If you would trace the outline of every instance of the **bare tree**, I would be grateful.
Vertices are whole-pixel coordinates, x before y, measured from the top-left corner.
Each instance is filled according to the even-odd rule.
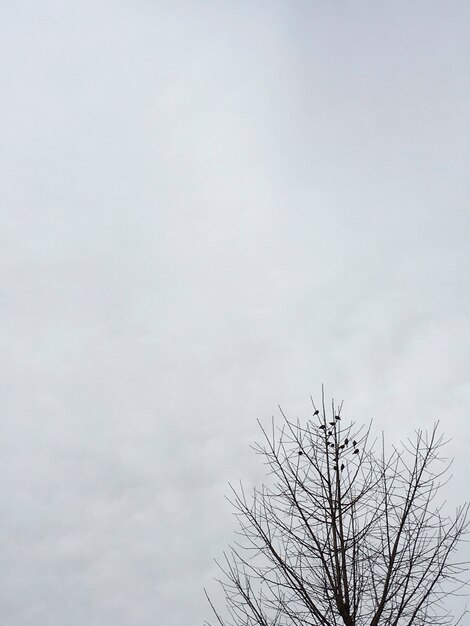
[[[321,409],[314,407],[313,417],[304,424],[290,421],[282,414],[282,424],[268,432],[262,428],[264,441],[253,448],[263,456],[269,470],[268,483],[247,497],[242,485],[229,498],[240,523],[237,541],[219,565],[222,572],[220,580],[226,602],[223,616],[206,592],[217,622],[222,626],[421,626],[459,624],[463,618],[455,619],[445,606],[446,595],[462,593],[467,564],[456,559],[456,546],[467,530],[468,504],[459,507],[452,517],[445,514],[437,492],[446,484],[450,463],[442,457],[443,437],[438,434],[437,423],[429,434],[419,431],[398,448],[387,451],[384,440],[372,442],[369,428],[344,423],[340,405],[327,412],[323,399]]]

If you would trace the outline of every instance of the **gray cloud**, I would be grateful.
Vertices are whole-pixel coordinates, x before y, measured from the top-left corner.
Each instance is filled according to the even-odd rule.
[[[257,433],[256,418],[268,419],[279,402],[291,416],[309,414],[309,393],[318,394],[321,383],[346,401],[346,414],[369,421],[396,439],[439,418],[453,439],[457,478],[449,497],[458,501],[468,478],[469,332],[469,182],[469,9],[464,2],[366,3],[339,7],[335,3],[77,2],[70,6],[52,0],[5,4],[0,8],[2,101],[1,196],[1,371],[0,470],[1,507],[0,564],[5,575],[0,593],[1,621],[7,626],[184,624],[201,622],[207,611],[202,592],[214,573],[213,560],[230,540],[233,523],[223,497],[228,481],[261,479],[263,469],[247,448]]]

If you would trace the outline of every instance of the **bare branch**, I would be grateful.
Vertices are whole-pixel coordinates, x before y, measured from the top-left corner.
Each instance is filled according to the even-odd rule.
[[[468,563],[454,558],[458,545],[468,531],[469,507],[465,504],[452,516],[444,514],[444,504],[436,504],[436,497],[449,478],[450,462],[441,455],[446,443],[436,424],[429,434],[418,430],[414,437],[387,453],[383,434],[379,450],[370,436],[371,429],[345,420],[342,403],[332,402],[328,413],[323,390],[319,408],[312,399],[313,416],[304,422],[289,420],[282,411],[279,426],[272,420],[269,431],[261,425],[262,441],[252,446],[256,453],[262,455],[267,468],[267,482],[248,497],[242,485],[231,489],[230,503],[239,522],[236,541],[220,566],[222,576],[220,581],[226,600],[227,619],[223,618],[206,593],[218,626],[423,626],[427,624],[459,626],[466,611],[456,620],[445,608],[445,599],[452,594],[459,594],[465,586]]]

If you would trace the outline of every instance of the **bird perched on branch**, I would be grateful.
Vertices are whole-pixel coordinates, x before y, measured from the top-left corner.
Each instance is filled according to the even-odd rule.
[[[335,425],[335,422],[333,421],[328,423],[333,426]]]
[[[319,427],[319,428],[324,430],[326,427],[324,424],[321,424]]]
[[[339,420],[342,418],[338,415],[335,415],[335,420]]]
[[[341,470],[342,471],[343,471],[345,467],[344,463],[342,463],[340,468]]]
[[[344,442],[344,445],[347,446],[349,441],[349,440],[347,437]]]
[[[303,453],[300,449],[298,452],[299,457],[301,455],[303,455]]]
[[[319,410],[315,410],[313,414],[313,416],[317,416],[319,414]]]
[[[358,454],[359,452],[358,448],[357,450],[356,448],[353,453],[354,454]]]
[[[353,440],[353,446],[355,447],[357,444],[356,440]]]

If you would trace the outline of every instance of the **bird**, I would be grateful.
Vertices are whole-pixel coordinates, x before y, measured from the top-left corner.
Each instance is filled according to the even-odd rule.
[[[333,468],[335,471],[339,468],[335,465],[334,464]]]
[[[319,410],[315,410],[313,414],[313,416],[317,416],[319,414]]]
[[[339,420],[342,418],[338,415],[335,415],[335,420]]]
[[[353,453],[354,454],[358,454],[359,452],[358,448],[357,450],[356,448]]]
[[[324,424],[321,424],[319,427],[319,428],[324,430],[326,427]]]
[[[333,434],[331,430],[328,431],[328,436],[331,436]]]
[[[298,452],[299,457],[301,455],[303,455],[303,453],[300,449]]]
[[[333,421],[328,423],[333,426],[335,425],[335,422]]]
[[[330,443],[329,446],[330,447],[334,447],[334,443]]]
[[[342,471],[343,471],[345,467],[344,463],[342,463],[340,468],[341,470]]]
[[[343,445],[341,445],[339,446],[342,451],[345,447],[344,443]]]
[[[357,444],[356,440],[353,440],[353,446],[355,447]]]
[[[347,446],[349,441],[349,440],[347,437],[344,442],[344,445]]]

